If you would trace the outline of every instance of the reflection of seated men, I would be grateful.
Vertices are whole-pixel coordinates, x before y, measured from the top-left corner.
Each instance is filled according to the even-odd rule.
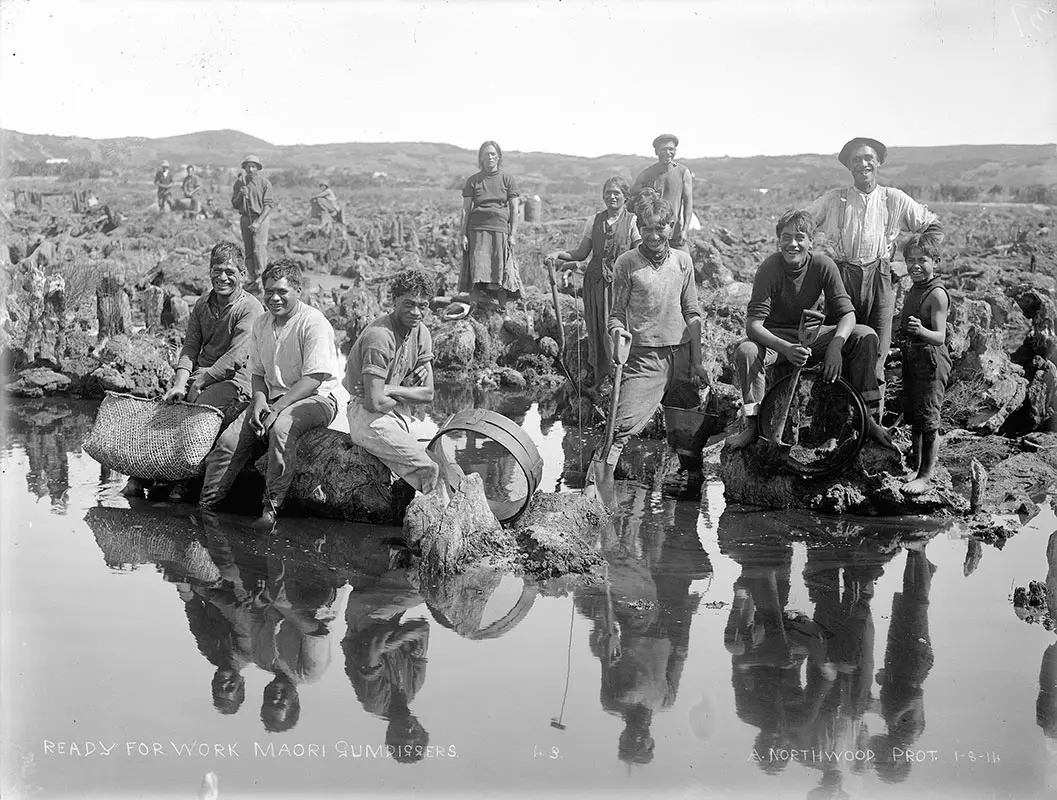
[[[346,660],[346,671],[357,697],[367,712],[380,716],[388,721],[385,741],[393,750],[393,759],[405,763],[421,760],[430,735],[408,708],[425,680],[429,634],[428,622],[424,619],[402,620],[404,613],[422,603],[422,598],[402,570],[389,573],[380,579],[357,582],[349,596],[346,612],[347,633],[342,645]]]
[[[758,411],[766,390],[766,369],[781,357],[798,368],[822,357],[822,377],[828,382],[835,381],[845,371],[850,384],[861,394],[869,412],[867,422],[869,435],[881,443],[892,445],[887,434],[876,421],[881,397],[876,379],[877,334],[866,325],[856,325],[854,309],[835,264],[828,256],[811,252],[815,223],[806,211],[788,211],[780,218],[776,226],[779,251],[763,261],[756,273],[746,319],[746,340],[739,345],[734,358],[734,366],[743,397],[744,429],[728,440],[735,449],[751,444],[759,436]],[[809,348],[798,343],[797,333],[802,311],[816,309],[823,297],[828,318],[839,320],[835,326],[825,325],[815,343]]]
[[[790,747],[797,726],[811,717],[812,705],[802,685],[801,668],[809,653],[821,649],[822,641],[819,631],[785,611],[789,596],[792,549],[788,542],[759,539],[753,535],[750,527],[739,528],[740,515],[728,511],[720,520],[720,551],[741,565],[741,573],[734,585],[734,597],[724,633],[725,644],[731,655],[732,679],[736,711],[739,719],[759,729],[754,745],[757,753],[766,754],[771,747]],[[775,773],[785,768],[787,761],[765,757],[755,763],[767,773]]]
[[[894,593],[883,669],[877,673],[876,679],[880,687],[880,707],[887,726],[887,733],[871,740],[871,747],[879,756],[874,765],[882,779],[889,782],[903,781],[907,776],[912,765],[908,760],[890,758],[893,748],[909,749],[917,740],[925,728],[922,686],[934,663],[934,655],[929,634],[928,619],[929,597],[932,575],[935,568],[928,560],[923,549],[907,549],[902,593]]]
[[[359,336],[349,352],[344,385],[349,392],[348,417],[351,440],[378,458],[397,475],[421,493],[429,493],[437,486],[438,466],[426,449],[409,430],[407,406],[428,404],[433,400],[432,342],[428,327],[421,321],[433,295],[433,284],[428,275],[420,270],[406,270],[395,276],[390,285],[394,306],[393,311],[373,321]]]
[[[190,627],[200,651],[216,669],[211,684],[214,707],[222,714],[234,714],[241,706],[245,697],[245,679],[240,672],[253,660],[254,637],[264,625],[264,606],[260,601],[266,570],[265,558],[240,549],[237,555],[229,540],[220,529],[216,515],[202,514],[206,535],[206,547],[220,574],[220,579],[212,585],[190,582],[178,584]]]
[[[309,564],[269,557],[266,598],[270,603],[265,612],[265,625],[258,631],[255,643],[255,660],[259,667],[274,673],[274,679],[265,687],[261,711],[261,720],[267,730],[277,732],[288,730],[296,724],[300,713],[299,684],[317,682],[330,664],[330,624],[335,617],[336,588],[319,573],[309,572]]]

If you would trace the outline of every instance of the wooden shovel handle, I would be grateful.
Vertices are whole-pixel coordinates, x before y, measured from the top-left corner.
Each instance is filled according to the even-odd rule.
[[[629,354],[632,341],[632,334],[623,328],[616,328],[612,333],[613,357],[613,363],[617,365],[624,365],[627,361]]]

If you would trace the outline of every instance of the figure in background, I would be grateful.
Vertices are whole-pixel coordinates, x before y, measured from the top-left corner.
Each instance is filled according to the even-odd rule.
[[[174,185],[174,179],[170,169],[170,163],[166,160],[162,160],[154,177],[154,183],[157,193],[157,199],[158,207],[160,211],[172,210],[174,206],[172,197],[172,193]]]
[[[693,175],[687,167],[675,161],[676,151],[680,140],[673,134],[663,134],[654,139],[653,146],[658,162],[643,170],[635,179],[631,188],[631,196],[636,202],[642,189],[652,188],[657,191],[661,197],[671,204],[674,214],[674,222],[671,245],[689,254],[689,245],[687,237],[693,215]]]
[[[904,301],[902,319],[902,372],[904,420],[911,425],[912,443],[911,468],[917,472],[914,479],[903,485],[902,492],[913,495],[922,494],[930,488],[932,472],[938,460],[941,408],[952,365],[946,342],[947,319],[950,306],[949,296],[940,279],[935,273],[940,261],[939,248],[924,236],[916,235],[904,244],[903,253],[913,284]]]
[[[332,228],[334,220],[342,223],[342,209],[335,192],[330,187],[328,181],[324,180],[319,183],[320,191],[310,198],[313,216],[320,220],[322,231],[329,234]]]
[[[269,217],[275,205],[273,189],[268,179],[259,174],[263,167],[262,163],[256,155],[248,155],[242,162],[243,175],[237,178],[233,186],[232,205],[240,214],[240,224],[243,240],[246,263],[251,283],[255,285],[267,263],[267,246]]]
[[[210,291],[199,299],[189,315],[187,331],[176,365],[173,381],[161,401],[170,404],[181,401],[213,406],[224,412],[224,425],[230,424],[244,409],[250,397],[249,349],[253,322],[265,312],[261,303],[243,288],[245,273],[243,253],[237,243],[221,242],[212,247],[209,264]],[[149,483],[131,476],[122,493],[128,496],[141,496]],[[188,482],[182,481],[171,486],[168,495],[171,502],[182,502],[188,495]]]
[[[613,296],[613,268],[618,257],[641,243],[635,214],[625,207],[631,192],[626,181],[619,177],[610,177],[603,186],[602,197],[605,208],[587,221],[583,230],[580,243],[574,250],[552,252],[547,257],[550,263],[579,262],[591,257],[583,275],[583,298],[591,376],[586,382],[586,386],[599,386],[604,378],[612,374],[612,346],[607,331]],[[573,265],[567,264],[565,270],[573,270]]]
[[[337,402],[332,393],[339,379],[333,328],[322,312],[300,301],[304,281],[299,265],[283,258],[269,266],[264,276],[264,292],[268,313],[258,316],[253,322],[249,347],[252,397],[249,407],[222,433],[205,461],[205,474],[200,503],[205,508],[215,507],[227,494],[239,473],[263,443],[267,444],[268,463],[262,513],[255,526],[269,530],[273,525],[294,477],[298,437],[312,428],[328,426],[336,415]]]
[[[199,196],[201,188],[201,182],[196,173],[196,168],[189,164],[186,168],[186,174],[182,182],[182,190],[184,198],[189,201],[189,214],[193,217],[197,217],[201,210],[201,204]]]
[[[360,335],[349,352],[344,383],[350,395],[347,411],[351,441],[376,456],[397,475],[420,492],[427,493],[437,488],[438,466],[424,446],[410,431],[411,406],[431,403],[434,395],[432,363],[433,352],[430,332],[422,320],[434,295],[433,282],[423,270],[406,270],[395,276],[389,285],[394,307],[391,312],[374,320]]]
[[[882,414],[885,383],[884,365],[891,347],[895,294],[891,264],[899,234],[922,234],[935,245],[942,243],[944,233],[936,215],[898,189],[877,185],[877,174],[887,155],[887,147],[876,139],[858,136],[845,143],[837,158],[851,173],[854,186],[830,190],[815,200],[807,209],[831,248],[856,314],[856,324],[868,325],[878,336],[877,381],[882,403],[875,409],[877,414]]]
[[[508,301],[519,299],[523,288],[514,253],[517,236],[518,220],[517,199],[520,193],[514,177],[501,171],[502,150],[495,141],[485,141],[478,150],[479,171],[468,178],[462,190],[463,206],[460,223],[463,256],[459,284],[459,292],[469,292],[473,302],[480,304],[486,296],[505,312]]]

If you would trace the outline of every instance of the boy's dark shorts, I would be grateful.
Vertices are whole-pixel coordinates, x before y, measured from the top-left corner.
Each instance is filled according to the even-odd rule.
[[[903,402],[904,418],[914,431],[929,432],[939,430],[942,404],[951,369],[951,359],[946,346],[925,345],[903,349]]]

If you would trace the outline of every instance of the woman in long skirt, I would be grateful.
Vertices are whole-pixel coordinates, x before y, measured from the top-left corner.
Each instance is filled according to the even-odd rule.
[[[504,308],[508,301],[521,298],[522,284],[514,256],[517,228],[517,208],[519,192],[515,178],[501,171],[502,149],[493,141],[485,141],[478,150],[478,161],[480,170],[468,179],[462,190],[463,206],[461,221],[463,256],[459,285],[460,292],[469,292],[474,303],[482,303],[482,296],[488,296]]]
[[[622,177],[611,177],[603,186],[602,195],[606,208],[587,220],[578,247],[572,250],[555,252],[546,257],[551,263],[580,262],[591,256],[583,276],[583,299],[588,341],[589,361],[593,374],[588,384],[598,385],[612,370],[612,344],[607,332],[608,320],[612,297],[613,265],[619,255],[638,245],[641,239],[637,228],[635,215],[625,207],[630,191],[627,183]],[[573,270],[575,263],[567,263],[565,270]]]

